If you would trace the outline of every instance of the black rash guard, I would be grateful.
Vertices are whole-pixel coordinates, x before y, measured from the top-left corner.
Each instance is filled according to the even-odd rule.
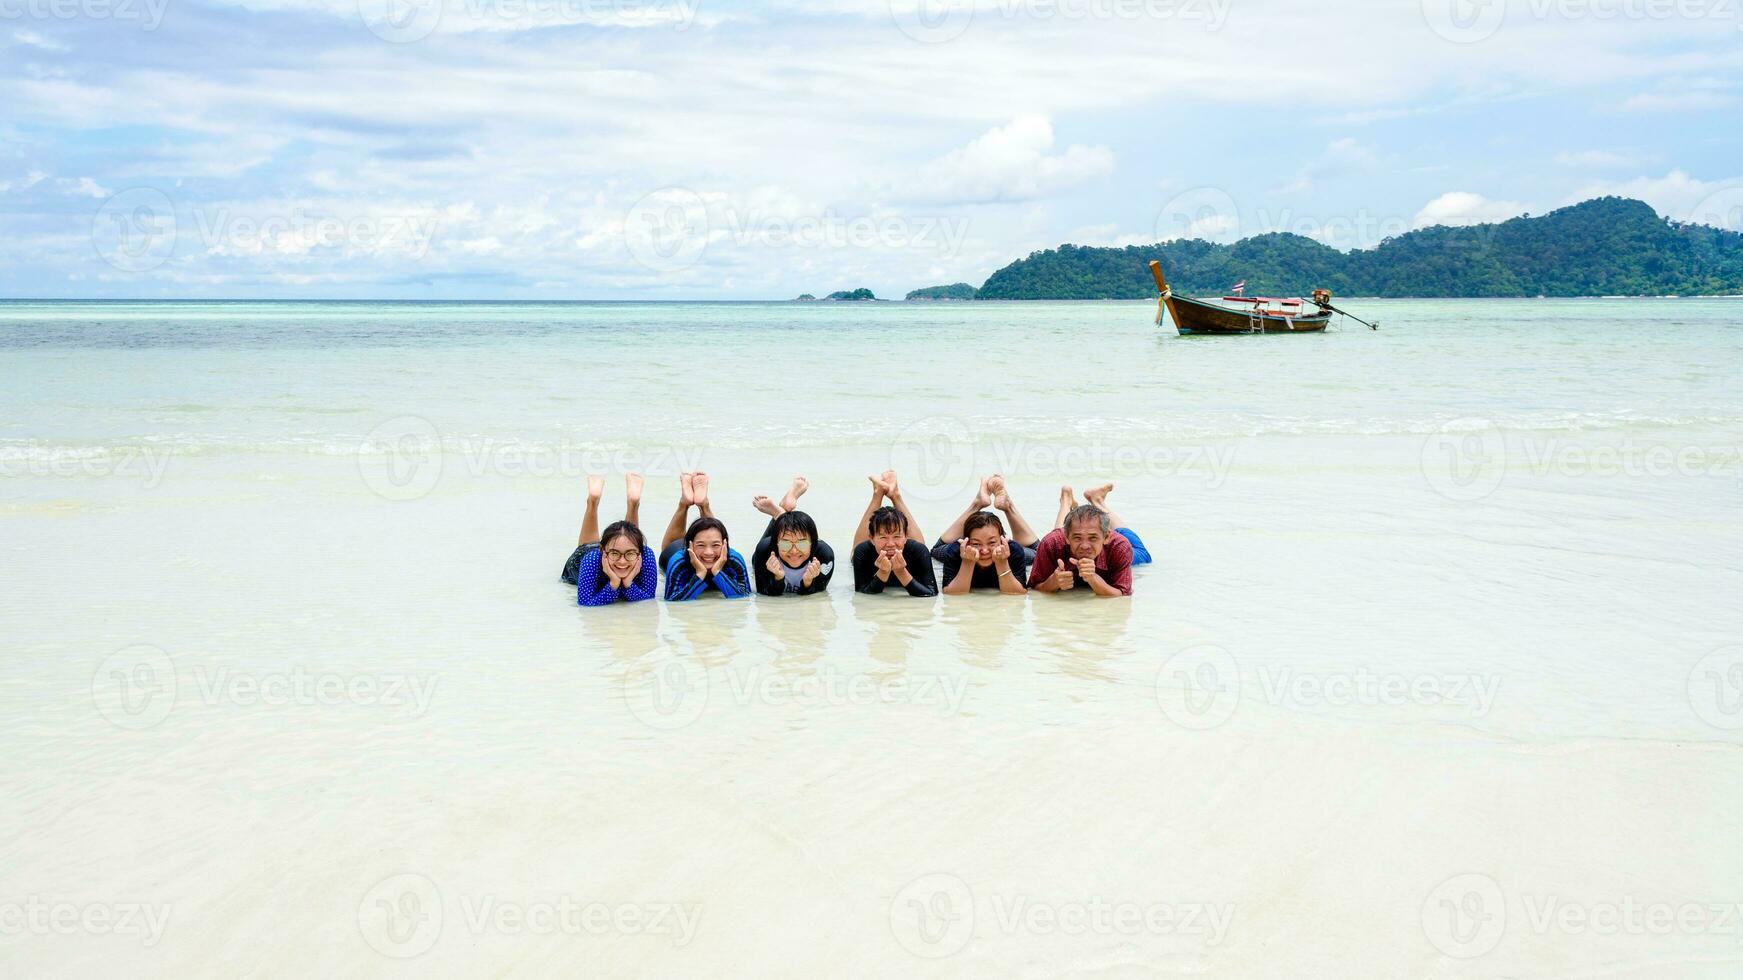
[[[932,549],[931,556],[943,566],[943,576],[939,581],[948,586],[953,580],[962,564],[959,542],[944,542],[940,540]],[[1008,560],[1009,568],[1017,583],[1026,586],[1033,550],[1007,539],[1010,549]],[[1000,590],[999,575],[996,566],[983,567],[976,565],[971,572],[970,589]]]
[[[790,594],[805,596],[821,593],[827,590],[835,568],[835,556],[831,547],[825,542],[814,540],[810,558],[818,560],[820,566],[819,573],[810,585],[799,585],[793,594],[786,591],[785,578],[769,572],[767,565],[769,556],[775,553],[777,544],[773,536],[774,520],[771,521],[753,552],[751,563],[757,594],[765,596],[778,597]]]
[[[930,552],[922,543],[908,538],[903,547],[903,558],[912,581],[906,587],[908,594],[917,597],[932,597],[939,594]],[[878,553],[871,541],[863,541],[854,549],[853,564],[856,591],[865,594],[884,593],[887,582],[878,579],[876,564]],[[892,574],[890,581],[897,581]]]

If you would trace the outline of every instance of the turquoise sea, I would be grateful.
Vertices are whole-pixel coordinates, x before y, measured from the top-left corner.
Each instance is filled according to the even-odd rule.
[[[1154,303],[786,304],[0,303],[0,613],[0,972],[18,976],[236,976],[284,969],[331,977],[595,974],[814,976],[1736,976],[1743,932],[1709,911],[1743,899],[1743,851],[1734,829],[1743,773],[1743,300],[1344,301],[1381,330],[1346,322],[1325,335],[1185,339],[1154,324]],[[556,575],[574,542],[587,474],[607,474],[606,520],[617,517],[624,471],[647,474],[642,525],[658,535],[685,470],[707,470],[717,511],[747,554],[762,523],[748,501],[807,475],[805,507],[842,551],[867,500],[867,475],[894,466],[928,535],[962,510],[979,475],[1002,471],[1031,521],[1050,526],[1062,487],[1116,483],[1110,502],[1156,553],[1129,602],[1070,597],[856,598],[845,568],[826,599],[579,609]],[[1709,909],[1699,928],[1598,930],[1561,916],[1567,906],[1590,921],[1621,909]],[[89,926],[128,907],[157,930]],[[85,925],[57,932],[61,907]]]

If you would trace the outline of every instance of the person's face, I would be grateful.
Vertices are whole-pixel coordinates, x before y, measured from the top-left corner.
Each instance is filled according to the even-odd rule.
[[[905,530],[898,527],[881,529],[871,536],[871,541],[879,552],[889,555],[898,555],[903,551],[907,538]]]
[[[1099,522],[1091,520],[1080,520],[1067,529],[1067,544],[1074,559],[1093,559],[1099,556],[1106,542],[1106,534],[1102,531]]]
[[[984,526],[976,529],[968,535],[969,543],[975,548],[979,555],[976,564],[983,567],[992,565],[992,552],[999,543],[1002,537],[998,530],[989,526]]]
[[[641,551],[627,535],[621,535],[602,545],[602,560],[609,574],[620,579],[633,578],[640,572],[642,557]]]
[[[727,546],[725,539],[718,530],[710,528],[699,533],[691,540],[690,551],[703,565],[714,565],[725,552]]]
[[[809,561],[812,545],[808,536],[796,531],[783,533],[776,542],[777,551],[783,563],[792,568],[801,568]]]

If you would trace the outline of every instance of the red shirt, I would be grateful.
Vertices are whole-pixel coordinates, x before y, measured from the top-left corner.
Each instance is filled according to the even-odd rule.
[[[1118,532],[1111,532],[1102,550],[1095,559],[1096,572],[1105,581],[1119,590],[1123,596],[1133,595],[1132,580],[1133,549],[1129,541]],[[1056,572],[1060,561],[1071,571],[1077,587],[1087,587],[1078,573],[1063,529],[1055,529],[1040,540],[1037,546],[1037,553],[1031,569],[1029,588],[1034,589]]]

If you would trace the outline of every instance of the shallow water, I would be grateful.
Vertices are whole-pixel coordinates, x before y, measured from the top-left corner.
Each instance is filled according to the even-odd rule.
[[[450,975],[1277,976],[1736,975],[1743,921],[1697,911],[1743,900],[1734,812],[1743,795],[1743,459],[1743,301],[1352,301],[1383,326],[1315,336],[1181,339],[1154,327],[1152,304],[0,304],[0,510],[5,516],[4,658],[0,660],[0,964],[17,976]],[[649,474],[642,524],[656,535],[672,510],[679,469],[707,469],[718,511],[746,549],[762,523],[748,499],[809,475],[805,507],[841,549],[865,504],[865,474],[895,465],[929,535],[960,511],[978,474],[1001,469],[1033,523],[1051,524],[1061,484],[1117,483],[1111,502],[1157,554],[1128,603],[1075,597],[855,598],[845,567],[827,599],[578,609],[555,575],[574,540],[586,472],[611,472],[605,518],[615,518],[625,469]],[[1596,928],[1631,908],[1685,916],[1669,931]]]

